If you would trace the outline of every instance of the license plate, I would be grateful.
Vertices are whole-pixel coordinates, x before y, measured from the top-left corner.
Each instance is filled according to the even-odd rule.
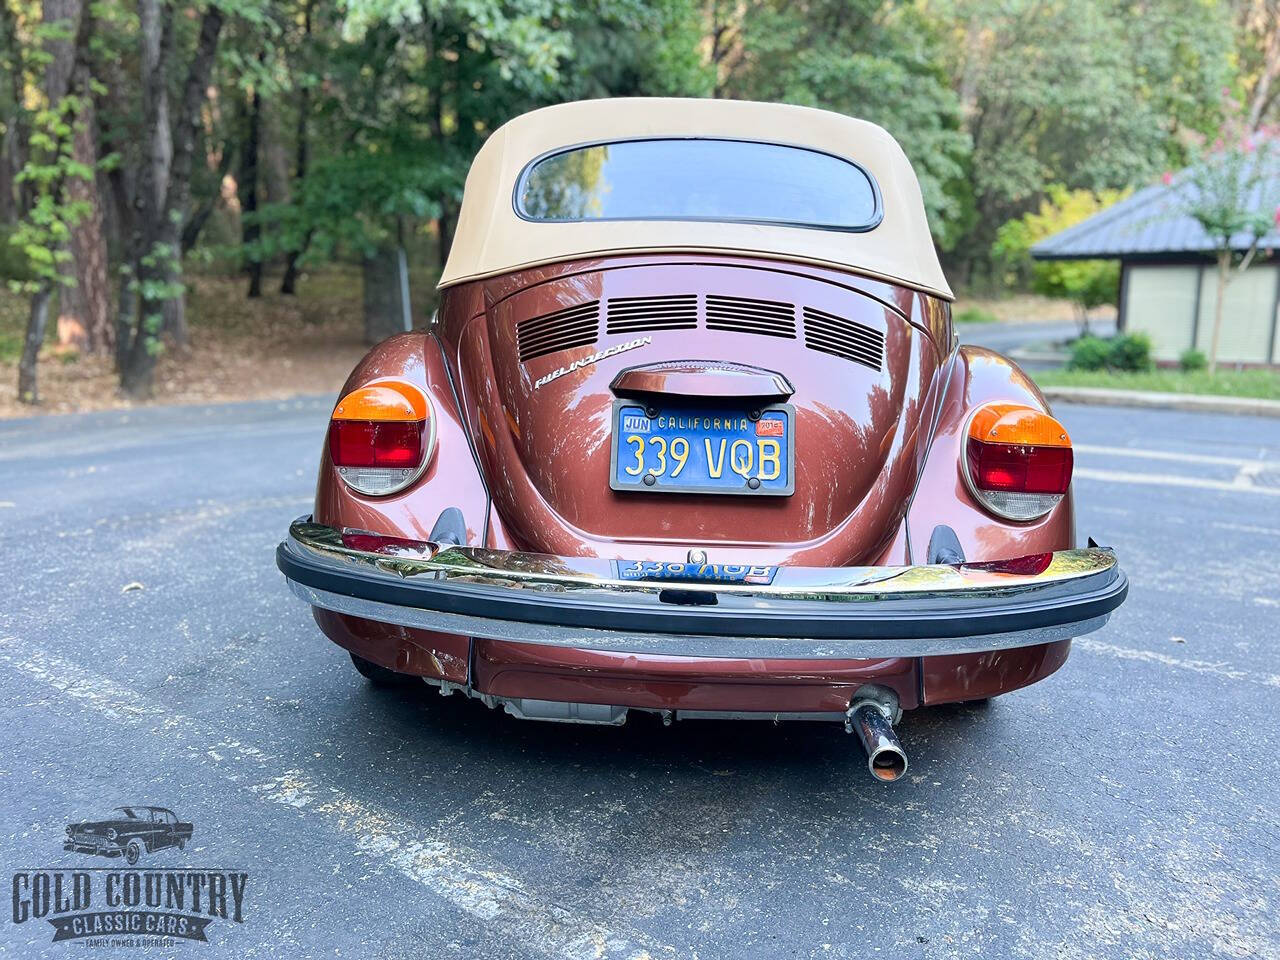
[[[610,485],[614,490],[625,491],[788,496],[794,492],[794,410],[789,405],[778,404],[760,408],[691,406],[653,408],[630,401],[614,402]]]
[[[762,585],[772,584],[777,567],[768,565],[647,561],[617,561],[618,579],[632,581],[681,581],[711,583],[740,583]]]

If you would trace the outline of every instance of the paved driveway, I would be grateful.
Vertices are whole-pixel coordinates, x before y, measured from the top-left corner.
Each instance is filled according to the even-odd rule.
[[[1105,630],[1081,641],[1056,677],[981,708],[941,708],[910,713],[900,729],[912,770],[892,788],[871,782],[855,741],[835,726],[687,722],[666,730],[645,714],[614,730],[522,723],[458,697],[377,691],[364,684],[286,590],[271,554],[289,519],[307,510],[328,404],[310,399],[293,403],[121,412],[0,424],[0,801],[2,861],[14,872],[121,865],[61,851],[65,824],[122,802],[165,805],[196,825],[193,844],[141,864],[248,873],[241,920],[215,918],[208,941],[146,951],[91,949],[87,956],[369,957],[1278,957],[1280,622],[1280,421],[1065,406],[1061,411],[1078,445],[1079,532],[1116,546],[1133,583],[1129,601]],[[70,954],[43,919],[0,928],[0,953],[17,957]]]

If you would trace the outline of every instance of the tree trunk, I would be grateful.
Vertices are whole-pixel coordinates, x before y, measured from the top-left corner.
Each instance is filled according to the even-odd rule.
[[[171,204],[174,139],[170,123],[170,109],[166,73],[174,55],[176,41],[173,28],[174,7],[159,0],[139,0],[142,72],[142,100],[146,142],[140,200],[145,211],[143,257],[155,257],[165,262],[161,269],[147,271],[155,281],[171,287],[181,284],[180,233],[159,220],[167,214]],[[178,347],[186,347],[188,339],[183,297],[179,296],[161,300],[157,306],[162,319],[162,329]]]
[[[309,160],[309,139],[310,87],[305,82],[300,86],[298,102],[298,113],[296,130],[295,183],[300,184],[305,181]],[[313,232],[308,229],[297,249],[289,251],[280,290],[283,295],[296,295],[300,259],[310,244]],[[302,51],[304,56],[308,53],[312,27],[312,0],[306,0],[303,11],[303,36]]]
[[[75,287],[71,298],[72,308],[61,312],[74,314],[86,330],[88,350],[96,354],[109,355],[114,348],[115,332],[111,317],[107,250],[103,221],[103,210],[96,173],[88,178],[72,178],[67,187],[68,199],[84,204],[87,212],[71,230],[69,245],[75,269]],[[73,74],[73,82],[82,99],[82,107],[73,141],[73,156],[76,161],[92,170],[97,164],[97,123],[90,92],[89,63],[81,55]]]
[[[17,136],[13,121],[9,117],[0,146],[0,223],[8,225],[16,222],[18,218],[18,209],[16,201],[16,177],[18,172],[15,168],[17,140]]]
[[[44,78],[46,102],[52,107],[59,106],[67,95],[80,46],[87,43],[88,31],[82,29],[80,0],[46,0],[43,9],[44,23],[69,23],[72,41],[60,37],[46,40],[45,51],[48,56]],[[34,404],[38,402],[38,359],[48,325],[49,305],[53,290],[53,280],[46,278],[40,281],[31,297],[29,318],[19,365],[18,396],[20,402]],[[60,182],[48,186],[56,201],[63,189]],[[31,206],[23,206],[23,215],[31,213]],[[30,204],[35,194],[27,194],[25,199]],[[29,140],[23,147],[30,148]]]
[[[124,374],[130,356],[139,307],[138,296],[134,283],[135,276],[131,260],[123,267],[118,295],[116,313],[115,365],[117,373]]]
[[[48,281],[43,281],[31,298],[29,320],[19,367],[18,390],[18,398],[21,402],[34,405],[39,402],[37,379],[37,363],[40,350],[44,340],[53,285]]]
[[[290,203],[291,195],[289,169],[289,159],[282,127],[281,100],[264,100],[261,105],[261,153],[262,183],[267,204],[284,205]]]
[[[166,124],[149,123],[147,152],[150,162],[144,164],[138,192],[140,245],[136,265],[137,277],[144,290],[154,290],[157,284],[167,288],[163,294],[151,293],[141,297],[127,359],[121,371],[121,387],[135,398],[151,395],[161,328],[172,320],[175,309],[181,325],[179,342],[185,342],[185,318],[181,311],[183,294],[170,295],[181,280],[180,241],[182,212],[187,209],[192,157],[224,15],[220,8],[211,5],[202,16],[195,52],[188,69],[179,117],[171,133]],[[140,21],[142,28],[144,104],[168,101],[158,88],[163,88],[168,59],[172,54],[171,7],[165,7],[166,17],[156,9],[160,0],[140,0]],[[167,170],[166,183],[155,183],[163,167]]]
[[[1225,295],[1230,279],[1231,261],[1231,254],[1229,250],[1218,254],[1218,273],[1214,315],[1207,369],[1211,377],[1216,373],[1217,361],[1224,310]]]
[[[3,45],[4,58],[9,68],[8,84],[13,92],[13,113],[7,120],[2,154],[0,160],[5,169],[0,174],[0,183],[6,192],[0,203],[5,213],[5,223],[15,222],[29,207],[30,184],[18,184],[15,180],[25,163],[29,136],[29,126],[22,95],[25,85],[24,49],[17,33],[17,21],[8,0],[0,0],[0,41]]]
[[[409,300],[406,257],[403,247],[390,247],[376,252],[373,256],[365,258],[363,266],[363,293],[365,332],[365,343],[372,345],[398,333],[408,332],[412,327]]]
[[[451,199],[446,197],[441,200],[441,215],[437,218],[438,264],[442,272],[445,266],[452,243],[457,221],[457,210]]]
[[[262,123],[262,107],[260,95],[255,85],[247,107],[245,133],[241,156],[241,164],[238,182],[242,215],[242,242],[245,249],[244,258],[244,268],[249,278],[248,298],[261,297],[263,268],[261,254],[254,248],[260,239],[261,227],[257,219],[258,199],[259,159]]]
[[[1273,85],[1280,76],[1280,5],[1265,3],[1255,3],[1250,15],[1250,25],[1264,40],[1261,64],[1252,89],[1248,94],[1247,125],[1250,132],[1257,131],[1263,124],[1264,117],[1274,98]]]
[[[221,187],[236,158],[236,145],[230,138],[223,143],[215,175],[214,189],[203,197],[187,218],[181,233],[181,248],[183,255],[191,251],[198,241],[201,233],[221,198]]]
[[[78,34],[82,12],[80,0],[42,0],[42,19],[46,26],[58,26],[64,33],[45,40],[45,52],[49,58],[45,66],[44,88],[48,106],[55,107],[71,89],[77,62],[77,52],[73,38]],[[66,246],[73,257],[60,265],[62,294],[59,298],[59,311],[56,319],[58,344],[86,352],[89,348],[88,317],[82,292],[78,286],[78,272],[72,245],[69,241]],[[68,182],[67,193],[70,199],[72,185]]]
[[[106,179],[110,193],[121,265],[115,321],[116,325],[114,344],[115,364],[118,373],[124,370],[131,348],[138,306],[136,290],[133,285],[142,242],[137,206],[137,184],[134,172],[126,166],[116,166],[106,174]]]
[[[164,209],[173,149],[170,128],[168,90],[165,74],[173,49],[172,8],[158,0],[139,0],[141,55],[142,114],[145,126],[145,162],[143,166],[143,181],[148,193],[142,200],[153,210]]]

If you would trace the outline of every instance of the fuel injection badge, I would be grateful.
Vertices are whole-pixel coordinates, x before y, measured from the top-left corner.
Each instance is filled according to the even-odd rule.
[[[557,379],[581,368],[618,354],[652,344],[652,337],[644,336],[594,353],[584,358],[573,361],[568,367],[560,367],[535,381],[535,390]]]
[[[126,947],[172,946],[183,940],[207,942],[206,929],[216,920],[244,923],[247,872],[201,867],[143,867],[138,862],[147,856],[181,854],[192,837],[194,827],[166,808],[147,806],[117,807],[103,818],[68,824],[63,849],[71,853],[114,860],[116,865],[71,867],[57,866],[16,871],[12,880],[12,921],[16,926],[43,919],[53,927],[52,942],[76,941],[85,946]]]

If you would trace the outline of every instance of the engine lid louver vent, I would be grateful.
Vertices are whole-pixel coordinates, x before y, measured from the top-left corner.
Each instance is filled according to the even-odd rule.
[[[553,352],[592,344],[597,340],[598,328],[599,300],[593,300],[520,322],[516,327],[517,341],[520,361],[524,362]]]
[[[852,320],[806,306],[803,311],[805,343],[808,348],[862,364],[876,370],[882,369],[884,350],[884,333]]]
[[[792,303],[717,295],[707,295],[706,300],[706,325],[710,329],[789,338],[796,337],[795,307]]]
[[[606,327],[609,334],[625,334],[650,330],[691,329],[697,327],[697,294],[663,296],[611,298],[607,301],[606,313],[607,319]]]

